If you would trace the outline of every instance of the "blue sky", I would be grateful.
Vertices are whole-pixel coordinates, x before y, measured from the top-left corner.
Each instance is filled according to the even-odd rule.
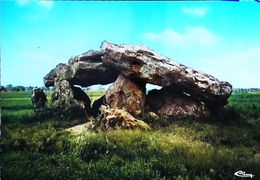
[[[43,77],[60,62],[67,62],[69,58],[92,49],[98,50],[103,39],[114,43],[144,44],[163,55],[165,55],[178,62],[201,71],[211,74],[224,81],[229,81],[235,88],[260,87],[260,4],[254,1],[228,2],[76,2],[20,0],[16,1],[1,1],[1,84],[43,86]]]

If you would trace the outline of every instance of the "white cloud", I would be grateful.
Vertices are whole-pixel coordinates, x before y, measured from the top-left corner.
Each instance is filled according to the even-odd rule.
[[[260,88],[260,70],[259,72],[260,66],[260,46],[256,47],[245,48],[233,51],[228,51],[215,58],[213,54],[211,57],[203,57],[201,64],[203,64],[201,70],[214,75],[222,80],[228,81],[236,88],[249,88],[253,87]]]
[[[50,9],[52,8],[54,4],[53,0],[17,0],[17,4],[20,6],[24,6],[28,5],[32,3],[36,3],[40,6],[45,8]]]
[[[209,9],[209,8],[205,6],[203,7],[188,7],[184,6],[186,7],[182,7],[182,9],[181,9],[183,13],[195,16],[202,17],[206,15],[208,13]]]
[[[17,4],[20,6],[24,6],[28,4],[30,0],[17,0]]]
[[[260,88],[260,46],[257,44],[251,44],[248,42],[242,42],[224,38],[203,27],[187,27],[183,32],[172,29],[166,29],[158,33],[149,33],[143,34],[144,42],[158,51],[170,57],[174,60],[200,71],[211,74],[220,80],[229,82],[236,88],[249,88],[253,87]]]
[[[173,29],[166,29],[163,31],[159,33],[147,33],[143,34],[144,37],[150,41],[160,43],[166,47],[181,46],[190,47],[199,45],[202,46],[212,46],[217,44],[220,42],[221,38],[216,35],[209,30],[204,27],[201,26],[197,27],[187,26],[189,27],[186,27],[184,32],[179,32]]]
[[[52,0],[40,0],[36,2],[39,4],[39,5],[47,8],[50,9],[52,8],[54,3],[53,2]]]

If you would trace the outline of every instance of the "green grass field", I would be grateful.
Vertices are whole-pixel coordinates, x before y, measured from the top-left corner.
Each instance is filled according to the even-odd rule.
[[[184,120],[176,119],[162,119],[155,121],[148,118],[143,119],[152,126],[153,131],[127,130],[117,130],[106,133],[98,130],[95,132],[91,131],[85,134],[71,134],[64,129],[78,123],[79,120],[63,119],[53,116],[42,118],[36,117],[32,108],[30,97],[32,92],[3,92],[1,96],[2,120],[1,149],[1,173],[2,179],[128,179],[236,179],[234,173],[239,170],[254,174],[256,179],[260,179],[260,93],[234,93],[230,98],[227,106],[228,114],[220,114],[208,119],[188,119]],[[105,93],[99,92],[87,92],[94,101]]]

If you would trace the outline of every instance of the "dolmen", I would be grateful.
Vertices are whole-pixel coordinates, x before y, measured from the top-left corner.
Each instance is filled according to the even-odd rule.
[[[106,121],[117,122],[116,119],[120,119],[120,124],[129,124],[122,114],[127,114],[128,120],[131,115],[131,125],[125,126],[127,130],[135,127],[139,127],[140,119],[147,113],[152,112],[160,116],[184,118],[191,117],[196,118],[207,117],[213,111],[226,105],[232,92],[232,85],[227,82],[219,80],[211,75],[197,71],[182,64],[176,62],[155,52],[143,45],[137,45],[115,44],[103,41],[99,51],[91,50],[78,56],[70,58],[67,64],[59,64],[44,77],[44,83],[46,87],[54,86],[54,90],[51,100],[53,106],[64,110],[64,112],[84,114],[85,117],[98,116],[102,116],[102,124],[110,124]],[[106,92],[104,96],[92,103],[89,97],[81,88],[96,85],[104,85],[113,83]],[[161,86],[160,90],[154,89],[146,93],[146,83]],[[114,115],[116,111],[119,115]]]

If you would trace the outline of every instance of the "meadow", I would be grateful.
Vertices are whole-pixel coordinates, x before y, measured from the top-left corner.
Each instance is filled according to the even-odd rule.
[[[65,129],[83,121],[77,119],[65,118],[50,114],[49,116],[36,116],[32,108],[30,97],[32,92],[1,92],[1,116],[2,120],[0,145],[1,149],[1,179],[120,179],[238,179],[234,174],[237,170],[241,170],[255,175],[255,179],[260,179],[260,93],[233,93],[229,100],[226,112],[220,113],[205,119],[167,119],[162,117],[158,120],[148,116],[143,118],[152,127],[153,131],[127,130],[120,130],[105,132],[98,129],[81,134],[71,134]],[[104,94],[103,92],[87,92],[93,101]],[[48,93],[48,100],[51,94]]]

